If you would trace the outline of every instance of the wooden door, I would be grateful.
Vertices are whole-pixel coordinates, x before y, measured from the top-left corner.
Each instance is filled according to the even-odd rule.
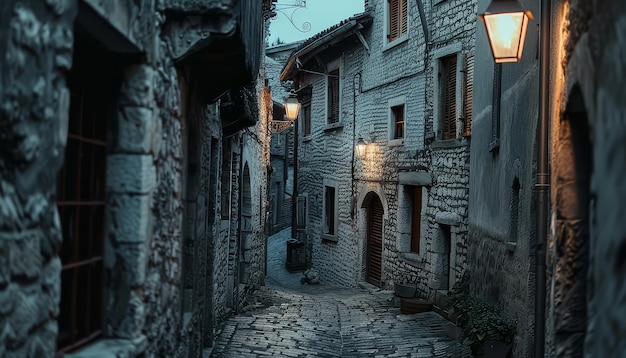
[[[383,218],[384,210],[380,200],[377,196],[372,199],[367,210],[367,282],[371,283],[377,286],[381,287],[382,259],[382,250],[383,246],[382,242],[383,224]]]

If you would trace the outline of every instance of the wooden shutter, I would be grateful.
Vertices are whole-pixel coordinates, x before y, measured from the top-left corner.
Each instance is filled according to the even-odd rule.
[[[444,74],[443,91],[443,106],[442,135],[444,140],[449,139],[456,139],[456,74],[457,56],[453,55],[443,59]]]
[[[407,19],[408,9],[408,0],[398,0],[402,2],[401,3],[400,10],[401,8],[401,14],[399,15],[400,23],[400,33],[399,37],[407,33],[407,29],[408,23]]]
[[[464,88],[463,109],[464,128],[463,133],[464,136],[471,136],[472,113],[473,93],[474,71],[474,54],[467,54],[465,58],[465,84]]]
[[[422,187],[413,187],[412,200],[411,225],[411,251],[419,254],[420,250],[420,242],[421,220],[422,196]]]
[[[399,11],[399,2],[403,0],[388,0],[389,4],[389,20],[388,39],[390,42],[394,40],[399,37],[399,26],[400,22]]]
[[[328,78],[328,123],[335,123],[339,121],[339,92],[340,88],[339,83],[339,69],[330,72]]]
[[[400,106],[396,106],[392,107],[392,112],[394,119],[394,139],[399,139],[404,138],[404,122],[405,124],[404,115],[404,105],[398,105]]]
[[[383,224],[383,218],[384,210],[379,199],[376,197],[369,206],[368,211],[368,249],[367,260],[367,281],[377,286],[381,286],[382,258],[382,252],[383,246],[382,242]]]

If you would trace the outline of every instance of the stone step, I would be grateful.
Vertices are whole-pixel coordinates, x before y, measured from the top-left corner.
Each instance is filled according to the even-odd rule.
[[[423,299],[415,298],[402,298],[400,308],[401,313],[407,314],[411,314],[432,311],[433,304]]]

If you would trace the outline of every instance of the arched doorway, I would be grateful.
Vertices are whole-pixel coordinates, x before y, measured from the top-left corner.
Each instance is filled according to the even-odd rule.
[[[587,114],[581,91],[578,87],[574,87],[568,99],[568,103],[561,122],[559,132],[559,142],[555,164],[556,184],[556,195],[554,235],[555,244],[554,249],[553,283],[554,335],[556,356],[582,356],[587,325],[587,307],[588,287],[587,274],[589,262],[590,214],[591,192],[590,187],[593,164],[592,148]]]
[[[378,195],[373,192],[369,192],[364,201],[364,206],[367,212],[367,220],[366,225],[367,229],[366,236],[366,281],[380,287],[382,284],[382,262],[383,240],[383,223],[384,209],[381,201]]]

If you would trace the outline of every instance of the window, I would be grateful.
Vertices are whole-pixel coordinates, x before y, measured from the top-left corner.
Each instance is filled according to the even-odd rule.
[[[457,110],[456,101],[456,80],[457,54],[449,55],[440,59],[442,72],[444,72],[439,74],[442,78],[442,89],[441,94],[442,102],[442,116],[441,120],[442,126],[442,139],[456,139],[456,114]]]
[[[323,205],[324,209],[323,234],[324,239],[336,240],[337,230],[337,207],[338,203],[337,194],[337,181],[325,179],[324,182],[324,201]]]
[[[463,105],[463,126],[464,124],[463,133],[464,136],[471,136],[472,114],[473,92],[474,68],[474,54],[467,54],[465,58],[465,63],[464,80],[465,84],[464,88]]]
[[[58,329],[57,346],[60,352],[67,352],[84,345],[101,335],[103,324],[103,273],[105,202],[105,181],[107,154],[107,110],[111,100],[108,85],[113,85],[103,79],[97,80],[90,76],[84,76],[81,70],[76,70],[69,77],[68,82],[71,94],[67,146],[65,152],[64,165],[59,174],[57,184],[57,204],[61,223],[63,239],[60,255],[62,261],[61,280],[61,297]]]
[[[339,123],[340,105],[340,72],[338,68],[329,72],[327,78],[327,124]]]
[[[391,113],[393,121],[393,139],[400,139],[404,138],[404,105],[399,105],[391,107]]]
[[[419,254],[420,252],[420,242],[421,222],[422,196],[422,187],[408,187],[411,189],[409,190],[411,197],[411,240],[410,251]]]
[[[392,42],[400,38],[407,33],[407,27],[408,0],[388,0],[388,15],[387,19],[388,23],[387,36],[388,42]]]
[[[303,103],[302,112],[303,127],[302,130],[303,136],[310,136],[311,134],[311,107],[310,102],[305,102],[307,103]]]

